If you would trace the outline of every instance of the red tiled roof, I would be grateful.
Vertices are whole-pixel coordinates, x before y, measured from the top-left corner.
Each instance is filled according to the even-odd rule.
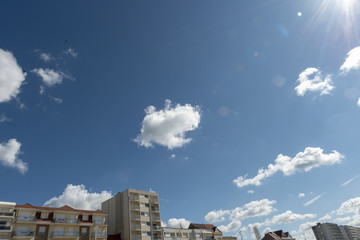
[[[77,212],[82,213],[93,214],[97,213],[98,214],[106,214],[102,211],[100,210],[93,211],[89,210],[83,210],[75,209],[67,205],[65,205],[59,208],[50,207],[34,206],[28,203],[27,203],[23,205],[16,205],[15,208],[25,208],[42,210],[51,211],[62,211]]]

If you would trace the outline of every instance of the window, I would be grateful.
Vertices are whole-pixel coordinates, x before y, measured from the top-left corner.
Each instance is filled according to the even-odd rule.
[[[38,235],[43,236],[47,235],[46,234],[46,227],[44,226],[40,226],[38,230]]]
[[[186,237],[187,239],[188,235],[187,233],[183,233],[183,237]]]
[[[181,237],[181,233],[177,233],[177,235],[176,233],[177,237]]]
[[[175,233],[170,233],[171,238],[172,237],[175,237]]]
[[[82,228],[81,231],[81,235],[83,236],[87,236],[87,228]]]
[[[170,233],[168,232],[164,232],[164,236],[166,237],[170,237]]]
[[[143,198],[148,198],[149,196],[148,195],[140,194],[140,197]]]
[[[140,205],[143,207],[149,207],[149,204],[147,203],[141,203]]]
[[[141,212],[141,215],[144,216],[149,217],[149,213],[143,212]]]
[[[196,238],[201,238],[201,234],[199,233],[197,233],[195,234]]]
[[[151,232],[142,232],[142,236],[151,236]]]
[[[88,221],[88,215],[83,215],[82,218],[83,221]]]

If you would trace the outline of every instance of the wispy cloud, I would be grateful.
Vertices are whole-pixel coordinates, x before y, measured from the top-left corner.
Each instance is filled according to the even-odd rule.
[[[278,155],[273,164],[269,164],[267,168],[265,169],[262,168],[258,170],[258,173],[255,177],[247,179],[247,175],[243,176],[240,176],[236,179],[232,181],[240,188],[250,185],[259,186],[262,184],[264,179],[268,178],[273,175],[279,171],[283,172],[284,175],[287,176],[291,175],[297,172],[305,171],[305,172],[309,171],[313,168],[328,165],[332,165],[340,162],[344,156],[338,152],[334,150],[328,154],[324,154],[322,148],[307,147],[304,152],[300,152],[293,158],[280,154]]]
[[[324,95],[329,94],[335,88],[332,83],[331,76],[332,75],[327,75],[323,78],[322,73],[319,69],[311,67],[306,69],[302,72],[299,75],[297,82],[299,82],[299,85],[295,87],[296,92],[298,96],[304,96],[306,92],[310,91],[313,92],[320,92],[320,95]]]
[[[304,197],[305,195],[305,193],[299,193],[298,196],[300,198]]]
[[[13,120],[9,118],[4,114],[1,114],[0,117],[0,123],[9,122]]]
[[[319,195],[314,198],[303,204],[304,206],[308,206],[312,204],[323,196],[325,193],[323,193]]]
[[[44,62],[48,62],[52,60],[53,58],[51,54],[49,53],[43,53],[45,52],[39,54],[40,59],[44,61]]]
[[[75,52],[75,50],[71,48],[69,48],[63,52],[67,55],[73,56],[72,57],[76,58],[78,54],[79,53]]]
[[[341,72],[345,74],[351,71],[352,70],[359,69],[360,67],[360,46],[354,48],[347,53],[347,57],[345,60],[345,61],[340,68]]]
[[[189,104],[181,105],[178,104],[174,107],[171,106],[171,101],[166,99],[164,109],[158,110],[153,106],[150,106],[145,109],[146,115],[143,120],[142,125],[141,132],[134,140],[138,145],[146,147],[153,147],[153,143],[167,147],[168,149],[179,148],[192,141],[192,138],[185,138],[185,133],[197,129],[200,122],[200,109],[196,106],[194,107]]]
[[[359,177],[357,176],[354,177],[345,182],[340,185],[342,187],[347,185]]]

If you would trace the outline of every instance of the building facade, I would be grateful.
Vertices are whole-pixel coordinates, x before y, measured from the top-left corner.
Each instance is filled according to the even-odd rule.
[[[340,229],[342,233],[345,240],[359,240],[360,238],[360,227],[356,227],[345,225],[343,226],[339,226]]]
[[[107,200],[102,203],[102,211],[108,214],[109,219],[108,234],[124,240],[158,240],[162,239],[161,232],[161,223],[159,202],[158,193],[131,189],[127,189],[124,191],[119,193],[113,197]]]
[[[12,202],[0,202],[0,240],[8,240],[11,238],[13,229],[13,224],[15,216],[15,211],[14,211],[16,203]]]
[[[317,225],[313,226],[312,229],[315,236],[317,240],[345,240],[345,239],[341,231],[341,230],[337,224],[329,223],[317,223]]]
[[[27,204],[15,206],[15,217],[11,239],[16,240],[55,240],[59,239],[66,240],[107,240],[107,215],[103,212],[99,210],[95,211],[81,210],[75,209],[65,205],[65,206],[58,208],[34,206],[27,203]]]

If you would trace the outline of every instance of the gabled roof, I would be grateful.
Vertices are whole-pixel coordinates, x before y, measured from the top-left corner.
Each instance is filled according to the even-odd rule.
[[[34,206],[28,203],[27,203],[23,205],[16,205],[15,208],[23,208],[39,210],[48,211],[57,211],[74,212],[92,214],[106,214],[106,213],[100,210],[93,211],[89,210],[85,210],[75,209],[67,205],[65,205],[59,208],[52,207]]]
[[[221,231],[215,226],[211,224],[204,224],[190,223],[189,228],[190,229],[208,229],[215,233],[216,232],[221,233]]]

